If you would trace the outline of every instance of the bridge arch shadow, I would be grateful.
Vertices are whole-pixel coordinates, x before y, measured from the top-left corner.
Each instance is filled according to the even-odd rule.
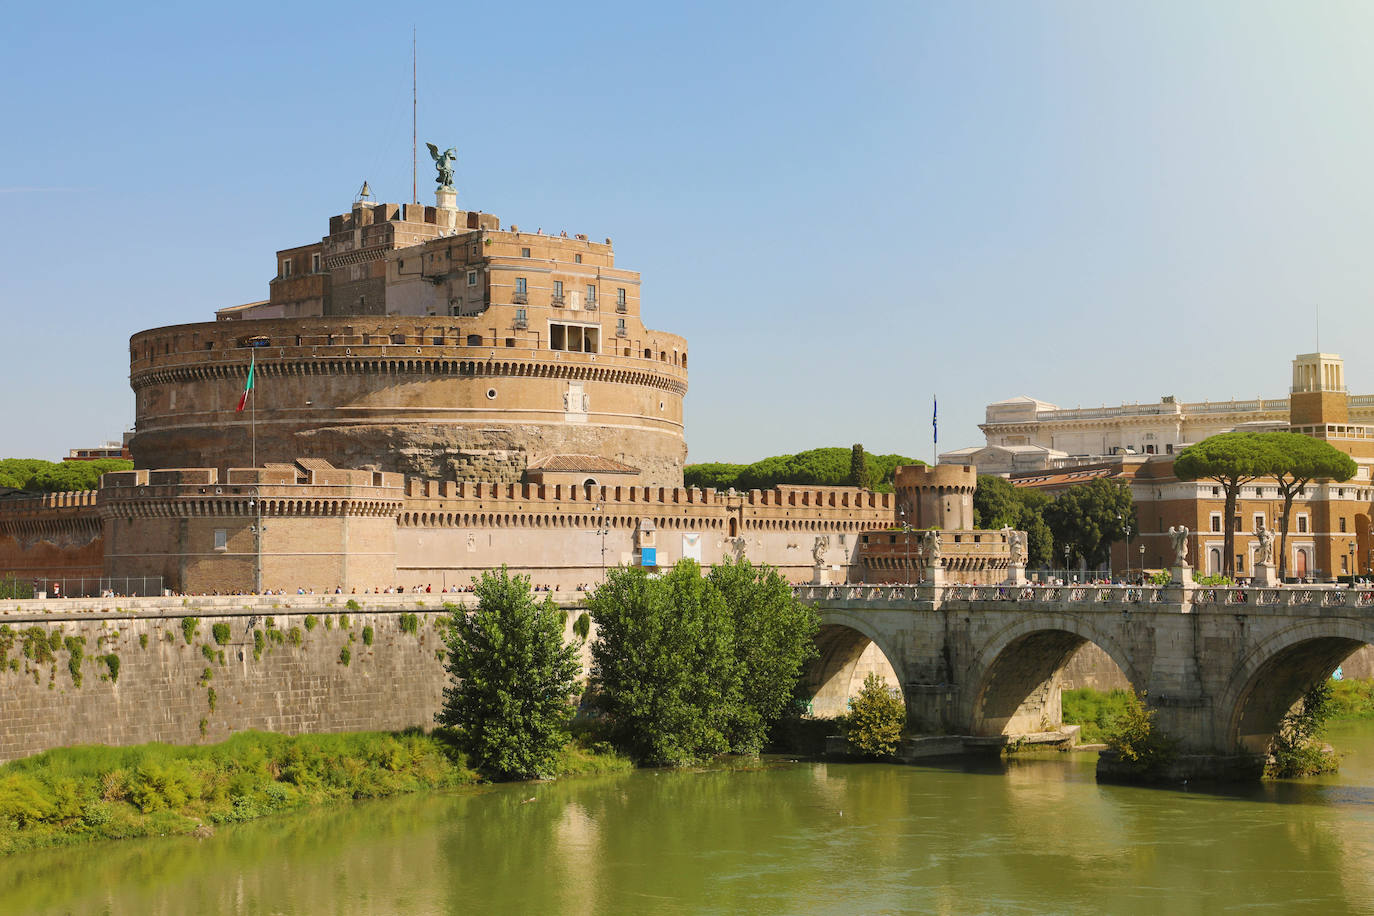
[[[1374,623],[1345,618],[1319,618],[1306,621],[1274,634],[1256,645],[1246,656],[1229,682],[1218,704],[1218,714],[1227,717],[1219,726],[1224,746],[1254,753],[1266,753],[1282,720],[1307,690],[1332,674],[1345,659],[1374,640]]]
[[[848,701],[858,694],[868,673],[877,673],[890,687],[902,689],[904,678],[893,661],[894,657],[877,632],[859,617],[841,612],[830,611],[821,613],[821,624],[815,638],[818,655],[808,667],[803,683],[811,701],[811,714],[819,718],[837,717],[848,712]]]
[[[1037,615],[1008,625],[986,644],[966,673],[964,683],[972,689],[963,695],[961,720],[968,724],[969,733],[978,736],[1020,735],[1057,729],[1062,723],[1062,674],[1077,652],[1090,642],[1102,650],[1136,690],[1142,683],[1124,651],[1111,636],[1098,630],[1089,621],[1069,615]]]

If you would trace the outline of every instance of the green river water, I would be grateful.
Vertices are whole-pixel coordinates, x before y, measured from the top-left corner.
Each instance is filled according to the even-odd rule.
[[[689,772],[657,771],[362,803],[224,828],[206,841],[180,837],[107,843],[0,859],[0,913],[523,914],[1220,913],[1374,913],[1374,723],[1342,723],[1327,738],[1347,755],[1341,775],[1311,781],[1267,784],[1230,793],[1159,790],[1097,785],[1094,754],[1041,754],[985,764],[942,767],[772,761],[729,769]]]

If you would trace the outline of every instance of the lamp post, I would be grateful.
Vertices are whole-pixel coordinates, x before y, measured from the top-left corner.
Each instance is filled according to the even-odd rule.
[[[1350,559],[1350,572],[1351,580],[1350,582],[1351,588],[1354,588],[1356,573],[1356,541],[1352,539],[1348,541],[1348,548]]]
[[[1122,514],[1118,513],[1117,519],[1123,526],[1125,534],[1126,544],[1126,549],[1124,558],[1127,568],[1127,574],[1126,579],[1129,580],[1131,570],[1130,567],[1130,556],[1131,526],[1129,520],[1125,520]]]
[[[910,536],[913,530],[912,526],[906,522],[906,509],[903,507],[898,511],[900,527],[904,533],[905,538],[906,568],[906,583],[909,587],[911,583],[911,561]]]
[[[1145,558],[1146,546],[1142,543],[1138,548],[1140,556],[1141,572],[1142,584],[1144,584]]]
[[[254,594],[261,594],[262,550],[262,518],[260,492],[258,485],[252,488],[253,495],[249,502],[254,511],[255,555],[254,586]]]
[[[606,523],[604,503],[598,503],[595,508],[600,517],[599,525],[596,533],[601,537],[601,581],[604,585],[606,578],[606,567],[605,560],[606,542],[605,540],[608,533],[608,528]]]
[[[1071,549],[1070,545],[1066,544],[1063,548],[1065,576],[1066,584],[1069,573],[1069,561]]]

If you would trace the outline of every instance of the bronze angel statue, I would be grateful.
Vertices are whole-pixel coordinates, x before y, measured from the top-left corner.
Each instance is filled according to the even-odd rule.
[[[452,187],[453,177],[453,166],[456,162],[456,148],[450,148],[441,153],[434,143],[426,143],[438,171],[437,183],[441,189],[447,189]]]

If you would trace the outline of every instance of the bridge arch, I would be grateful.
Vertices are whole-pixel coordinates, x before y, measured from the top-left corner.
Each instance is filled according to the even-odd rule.
[[[1348,656],[1374,640],[1374,622],[1338,617],[1304,619],[1259,641],[1245,656],[1227,683],[1217,705],[1217,715],[1225,718],[1217,724],[1221,748],[1230,749],[1239,748],[1256,753],[1266,752],[1281,720],[1306,690],[1330,675]]]
[[[858,693],[867,674],[872,671],[885,678],[888,685],[901,690],[905,682],[899,659],[880,632],[861,616],[840,610],[821,610],[820,625],[815,638],[818,656],[807,669],[804,683],[811,698],[812,714],[818,717],[832,717],[845,714],[848,710],[848,700]]]
[[[1062,723],[1060,674],[1077,651],[1089,641],[1102,649],[1134,687],[1142,685],[1141,676],[1115,637],[1097,626],[1091,619],[1070,614],[1034,614],[1003,627],[977,652],[962,681],[971,688],[963,694],[960,721],[968,723],[970,734],[981,736],[1034,733]]]

